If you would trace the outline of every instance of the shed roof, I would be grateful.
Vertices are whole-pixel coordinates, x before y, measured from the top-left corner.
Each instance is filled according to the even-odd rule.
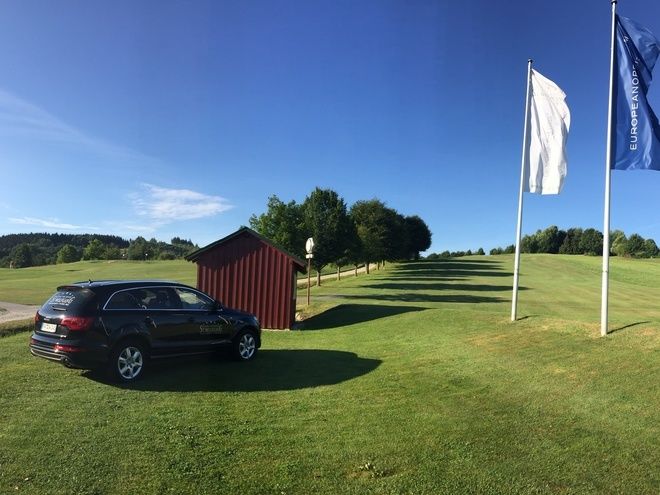
[[[185,259],[189,261],[196,262],[203,254],[228,242],[242,234],[248,234],[278,251],[292,260],[297,271],[306,271],[306,265],[304,261],[298,257],[291,254],[277,246],[270,240],[251,229],[247,227],[241,227],[239,230],[223,238],[197,250],[187,255]]]

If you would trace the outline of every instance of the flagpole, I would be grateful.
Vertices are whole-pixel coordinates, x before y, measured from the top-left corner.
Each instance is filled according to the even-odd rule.
[[[522,152],[518,208],[517,224],[516,235],[516,243],[514,263],[514,273],[512,303],[511,321],[516,321],[517,317],[517,308],[518,290],[521,241],[522,219],[523,199],[525,167],[528,135],[529,110],[531,79],[531,73],[533,60],[529,58],[528,63],[525,114]]]
[[[608,331],[608,300],[609,278],[610,232],[610,207],[611,185],[612,146],[613,108],[614,66],[615,59],[616,11],[617,0],[611,0],[611,8],[612,12],[611,25],[611,44],[610,67],[609,93],[608,112],[607,135],[606,165],[605,176],[605,193],[604,216],[603,239],[602,290],[601,303],[601,336],[606,336]]]

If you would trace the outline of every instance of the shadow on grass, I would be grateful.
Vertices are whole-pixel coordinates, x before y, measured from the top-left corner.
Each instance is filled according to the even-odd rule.
[[[377,284],[366,286],[367,288],[380,289],[403,290],[452,290],[475,291],[510,291],[513,287],[510,285],[490,285],[468,284],[434,283],[405,283],[391,283]],[[529,290],[525,287],[519,287],[519,290]]]
[[[526,315],[524,316],[517,316],[515,321],[521,321],[533,318],[535,318],[539,315]]]
[[[640,325],[645,324],[652,323],[649,321],[640,321],[638,322],[633,323],[613,329],[612,329],[608,331],[608,334],[610,334],[622,331],[629,328]]]
[[[448,269],[439,269],[415,270],[410,271],[404,270],[393,272],[395,277],[401,278],[405,275],[409,279],[415,279],[423,277],[438,278],[444,278],[442,279],[461,277],[511,277],[514,273],[506,271],[482,269],[480,270],[466,269],[462,268]]]
[[[393,277],[398,277],[407,276],[415,279],[423,277],[436,278],[459,277],[509,277],[513,274],[503,270],[501,263],[485,260],[469,260],[463,261],[454,259],[451,261],[424,261],[401,263],[393,272]]]
[[[401,262],[397,269],[402,270],[410,270],[434,268],[440,268],[455,267],[459,266],[464,268],[468,267],[475,268],[475,267],[482,268],[489,266],[497,266],[501,264],[495,261],[487,260],[478,260],[472,259],[463,261],[454,257],[453,259],[449,260],[425,261],[407,261]]]
[[[316,330],[336,328],[377,319],[415,311],[424,311],[426,308],[412,306],[389,306],[373,304],[341,304],[312,317],[306,320],[300,325],[302,330]],[[348,296],[342,295],[343,299]],[[364,296],[368,298],[372,296]]]
[[[449,281],[457,281],[464,280],[467,276],[456,276],[434,275],[416,275],[407,274],[409,275],[402,274],[404,275],[391,275],[387,276],[387,280],[404,280],[408,282],[421,280],[442,281],[448,282]]]
[[[355,353],[342,351],[304,349],[306,350],[260,350],[255,360],[248,363],[236,362],[224,357],[190,359],[171,361],[155,364],[142,379],[129,385],[111,384],[100,374],[92,372],[84,372],[83,376],[95,381],[126,389],[157,392],[252,392],[293,390],[338,384],[365,375],[378,367],[382,361],[374,359],[359,358]]]
[[[400,294],[384,294],[354,295],[344,295],[343,298],[348,299],[355,299],[384,301],[395,302],[418,302],[429,303],[433,302],[444,303],[497,303],[510,301],[510,299],[496,297],[465,295],[455,294],[439,295],[435,295],[419,293],[404,293]]]

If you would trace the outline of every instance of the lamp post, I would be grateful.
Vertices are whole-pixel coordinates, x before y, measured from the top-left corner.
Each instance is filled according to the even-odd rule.
[[[311,305],[310,304],[311,284],[311,261],[313,257],[314,243],[313,238],[311,237],[307,239],[306,244],[307,272],[307,306]]]

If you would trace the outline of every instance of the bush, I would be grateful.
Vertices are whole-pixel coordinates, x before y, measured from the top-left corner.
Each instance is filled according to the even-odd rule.
[[[58,251],[57,255],[56,264],[69,263],[76,262],[80,260],[81,256],[78,250],[74,246],[70,244],[66,244]]]

